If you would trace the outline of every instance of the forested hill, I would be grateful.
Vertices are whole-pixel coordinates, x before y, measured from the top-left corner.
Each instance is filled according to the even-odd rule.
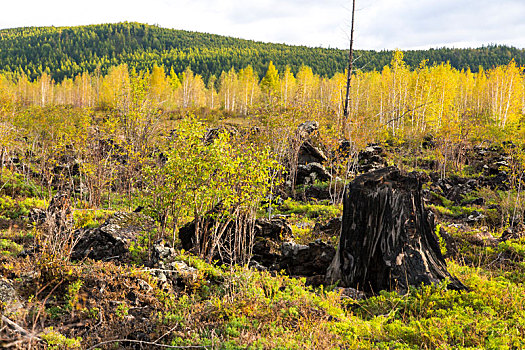
[[[196,73],[202,75],[205,81],[212,75],[218,76],[224,71],[252,66],[259,76],[263,75],[271,60],[281,72],[287,64],[295,74],[302,64],[311,67],[314,73],[329,77],[345,69],[347,54],[345,50],[257,42],[216,35],[169,29],[144,24],[124,23],[69,27],[31,27],[0,30],[0,72],[25,73],[32,80],[46,72],[58,81],[85,71],[93,72],[100,68],[100,74],[105,74],[109,67],[123,63],[137,70],[149,69],[154,65],[163,65],[168,72],[172,67],[175,72],[181,72],[188,66]],[[405,62],[412,67],[417,67],[421,61],[426,59],[430,65],[449,61],[453,67],[460,69],[469,67],[476,72],[479,66],[486,68],[507,64],[512,58],[520,65],[525,63],[525,50],[496,45],[475,49],[436,49],[405,52]],[[366,70],[379,70],[391,61],[392,51],[357,51],[356,67]]]

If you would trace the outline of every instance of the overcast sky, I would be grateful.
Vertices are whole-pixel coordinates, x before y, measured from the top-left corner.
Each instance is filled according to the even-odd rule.
[[[351,0],[101,0],[1,0],[0,29],[25,26],[66,26],[133,21],[159,25],[163,27],[212,33],[262,41],[300,45],[347,48],[348,44]],[[357,0],[355,43],[357,49],[414,49],[434,47],[476,47],[493,43],[510,45],[525,48],[525,0]]]

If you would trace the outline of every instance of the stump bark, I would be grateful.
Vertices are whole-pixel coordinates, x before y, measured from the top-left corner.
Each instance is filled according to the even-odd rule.
[[[340,281],[340,285],[374,293],[384,290],[392,290],[407,291],[409,286],[419,286],[423,284],[437,283],[447,278],[450,280],[449,288],[461,290],[467,288],[447,271],[446,264],[440,250],[439,244],[434,232],[433,214],[424,208],[421,198],[421,182],[415,174],[404,175],[395,167],[387,167],[360,176],[347,186],[345,193],[341,235],[338,250],[327,273],[327,280],[332,283]]]

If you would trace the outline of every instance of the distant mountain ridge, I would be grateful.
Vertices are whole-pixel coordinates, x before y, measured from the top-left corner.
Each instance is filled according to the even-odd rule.
[[[104,75],[110,67],[123,63],[139,71],[162,65],[169,71],[181,72],[188,66],[207,81],[211,75],[220,76],[222,71],[244,68],[250,64],[261,78],[271,60],[281,72],[287,64],[295,74],[302,65],[310,66],[315,74],[330,77],[346,68],[347,50],[311,47],[259,42],[224,36],[164,28],[147,24],[123,22],[119,23],[69,27],[27,27],[0,30],[0,71],[16,74],[23,73],[33,80],[46,71],[57,81],[74,76],[85,71],[92,73],[98,70]],[[417,67],[422,60],[428,60],[429,65],[448,61],[454,68],[477,71],[480,66],[486,69],[500,65],[507,65],[513,58],[519,66],[525,63],[525,50],[499,45],[491,45],[486,47],[471,49],[452,49],[448,48],[405,51],[405,62],[412,67]],[[380,70],[392,59],[392,51],[385,50],[381,51],[359,50],[355,54],[357,67],[367,71]]]

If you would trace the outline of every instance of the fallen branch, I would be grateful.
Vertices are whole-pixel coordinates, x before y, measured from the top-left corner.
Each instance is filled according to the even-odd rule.
[[[42,341],[42,339],[22,327],[5,316],[2,316],[1,319],[8,327],[18,333],[24,337],[31,339],[35,339],[39,341]]]

